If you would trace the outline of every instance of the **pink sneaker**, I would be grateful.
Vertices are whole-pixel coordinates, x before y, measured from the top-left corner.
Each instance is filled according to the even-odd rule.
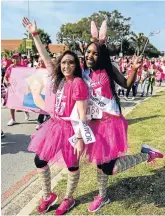
[[[109,197],[103,198],[98,195],[99,196],[95,196],[94,199],[95,200],[91,203],[90,204],[88,207],[88,211],[91,212],[95,212],[105,205],[109,203],[110,203],[110,199],[108,198]]]
[[[54,202],[56,202],[58,198],[56,194],[52,193],[50,193],[50,195],[48,199],[44,200],[43,197],[40,201],[39,200],[40,204],[37,208],[38,213],[44,213],[48,211],[50,206],[54,204],[56,203]]]
[[[149,162],[150,162],[157,158],[163,158],[164,156],[160,151],[154,148],[149,146],[150,145],[145,144],[143,146],[142,144],[141,152],[144,153],[148,153],[149,155],[148,163]]]
[[[72,208],[75,204],[75,199],[74,201],[73,197],[69,197],[68,199],[64,199],[60,205],[55,211],[55,215],[63,215],[64,214]]]

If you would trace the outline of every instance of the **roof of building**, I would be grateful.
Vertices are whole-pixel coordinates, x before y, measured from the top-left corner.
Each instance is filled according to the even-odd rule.
[[[22,42],[23,41],[19,39],[11,40],[6,40],[2,39],[1,42],[1,51],[8,50],[12,51],[17,50],[20,45]],[[50,52],[55,53],[61,53],[69,49],[68,48],[65,44],[49,44],[49,48]]]

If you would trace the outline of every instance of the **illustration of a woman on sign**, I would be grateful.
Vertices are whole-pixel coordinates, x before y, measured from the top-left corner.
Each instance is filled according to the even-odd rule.
[[[26,78],[25,82],[26,80],[25,92],[24,96],[23,105],[24,106],[32,108],[39,108],[43,110],[44,110],[45,104],[45,103],[46,85],[48,76],[48,72],[44,69],[39,69],[41,70],[37,72],[27,78]]]

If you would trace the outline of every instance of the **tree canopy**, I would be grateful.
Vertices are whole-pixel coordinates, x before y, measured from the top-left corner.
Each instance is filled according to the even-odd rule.
[[[140,53],[144,45],[147,38],[143,33],[136,34],[131,31],[131,26],[130,22],[132,17],[125,17],[117,10],[111,12],[105,11],[101,11],[94,13],[89,17],[83,18],[75,23],[67,23],[62,25],[59,32],[57,34],[57,43],[65,43],[71,50],[80,51],[84,55],[85,46],[90,40],[91,36],[90,29],[90,24],[92,20],[97,24],[98,31],[101,26],[102,22],[106,19],[107,23],[107,40],[106,42],[109,48],[111,54],[117,54],[121,51],[123,51],[125,55],[131,55],[136,52],[138,54]],[[154,49],[154,56],[155,54],[159,55],[160,53],[152,44],[152,50],[151,47],[151,43],[147,48],[145,54],[149,54],[151,50],[153,51]]]

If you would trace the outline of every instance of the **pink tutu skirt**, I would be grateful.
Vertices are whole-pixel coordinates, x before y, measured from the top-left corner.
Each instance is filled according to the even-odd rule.
[[[93,162],[97,164],[98,165],[100,165],[116,158],[122,155],[124,155],[127,150],[128,147],[127,142],[127,132],[128,124],[126,120],[123,116],[118,117],[116,116],[106,114],[106,117],[104,117],[104,120],[92,120],[89,124],[90,127],[94,133],[95,134],[96,142],[91,144],[85,145],[85,155],[89,158],[89,162]]]
[[[74,132],[71,124],[69,121],[65,121],[61,119],[52,119],[52,118],[42,124],[38,131],[37,131],[32,135],[30,145],[29,143],[28,149],[29,151],[34,152],[38,155],[40,159],[49,162],[59,162],[64,161],[66,166],[69,167],[73,167],[77,161],[77,157],[74,153],[74,149],[68,140],[70,137],[74,135]]]

